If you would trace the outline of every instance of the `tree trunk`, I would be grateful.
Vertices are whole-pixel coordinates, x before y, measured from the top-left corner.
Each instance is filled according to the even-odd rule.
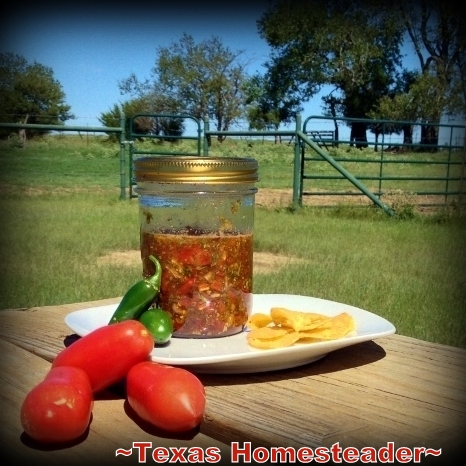
[[[403,125],[402,129],[403,131],[403,144],[412,144],[413,142],[413,129],[412,125]]]
[[[18,133],[19,137],[19,143],[21,147],[24,147],[26,145],[27,139],[26,129],[25,128],[21,128]],[[22,123],[27,124],[28,119],[29,115],[27,113],[24,120]]]
[[[336,103],[334,99],[331,99],[329,105],[330,107],[330,111],[333,118],[335,130],[334,133],[334,137],[333,139],[338,141],[339,139],[339,129],[337,121],[336,110]],[[338,147],[338,143],[333,143],[334,147]]]
[[[274,144],[276,145],[280,143],[281,145],[281,137],[279,135],[275,134],[274,137]],[[278,131],[279,129],[279,125],[275,124],[273,129],[274,131]],[[269,128],[271,127],[267,128],[265,129],[271,129]]]
[[[421,125],[421,139],[420,143],[424,145],[428,145],[433,147],[427,148],[421,148],[421,150],[434,151],[438,150],[438,131],[435,126],[425,125]]]
[[[221,131],[223,126],[223,121],[221,116],[217,116],[217,123],[216,128],[217,126],[217,131]],[[221,135],[217,135],[217,141],[220,143],[222,143],[225,137],[226,136]]]
[[[367,124],[362,122],[352,122],[351,125],[350,142],[350,147],[353,147],[353,141],[355,141],[354,146],[358,148],[364,148],[368,147],[366,129],[367,131]]]
[[[411,125],[402,125],[403,139],[403,144],[410,145],[414,144],[413,143],[413,126]],[[394,147],[396,152],[401,152],[405,153],[408,152],[412,152],[413,148],[409,146],[403,146]]]

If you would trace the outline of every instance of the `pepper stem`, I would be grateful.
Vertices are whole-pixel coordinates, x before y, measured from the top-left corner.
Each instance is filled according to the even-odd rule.
[[[155,265],[155,274],[145,279],[146,283],[147,283],[159,292],[161,284],[162,269],[161,265],[158,259],[152,255],[150,255],[149,258]]]

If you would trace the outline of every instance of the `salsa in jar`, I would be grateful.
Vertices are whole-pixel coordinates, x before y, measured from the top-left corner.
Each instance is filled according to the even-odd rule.
[[[256,186],[258,179],[258,164],[256,160],[246,157],[187,156],[177,155],[173,156],[141,157],[133,160],[133,173],[137,186],[135,190],[139,197],[140,241],[144,278],[154,274],[154,265],[149,258],[150,254],[157,257],[162,267],[161,289],[156,304],[171,314],[174,326],[173,337],[198,338],[209,338],[224,337],[241,332],[246,324],[252,305],[253,255],[253,233]]]
[[[202,231],[187,228],[182,231],[141,232],[141,253],[143,261],[143,275],[148,276],[153,273],[154,264],[148,259],[149,255],[155,255],[162,263],[162,281],[158,304],[172,315],[174,326],[174,336],[195,338],[228,336],[242,331],[247,321],[251,303],[253,255],[253,234]]]

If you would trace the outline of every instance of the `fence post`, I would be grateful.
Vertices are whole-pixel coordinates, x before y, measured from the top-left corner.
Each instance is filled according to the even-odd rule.
[[[295,142],[294,147],[294,164],[293,187],[293,195],[292,202],[295,209],[301,206],[302,202],[300,190],[301,176],[301,161],[300,140],[298,136],[298,132],[301,128],[301,115],[297,113],[296,118],[296,132],[294,138]]]
[[[122,200],[126,199],[126,170],[125,147],[125,142],[126,138],[125,123],[126,121],[124,113],[122,111],[120,118],[120,130],[121,128],[120,137],[120,199]]]
[[[209,121],[208,118],[206,118],[202,121],[204,121],[204,129],[203,148],[203,154],[204,156],[208,156],[209,149],[208,146],[208,137],[206,134],[210,129],[209,125]]]
[[[462,207],[463,201],[463,191],[465,178],[466,156],[466,126],[465,128],[465,135],[463,143],[463,149],[461,165],[461,169],[459,186],[459,190],[458,203],[460,208]]]

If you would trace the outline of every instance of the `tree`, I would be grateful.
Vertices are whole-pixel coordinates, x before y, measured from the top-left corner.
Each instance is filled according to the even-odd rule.
[[[99,120],[104,126],[115,127],[120,125],[120,120],[123,114],[125,117],[125,131],[126,139],[130,139],[130,133],[136,134],[140,137],[146,134],[168,136],[182,136],[184,129],[184,120],[161,116],[156,115],[160,113],[164,114],[167,110],[167,107],[163,106],[161,102],[157,103],[145,98],[138,98],[119,104],[114,104],[113,108],[107,112],[102,113]],[[108,133],[109,140],[116,140],[116,133]],[[172,138],[166,139],[171,142],[177,141]]]
[[[242,52],[234,52],[224,46],[218,37],[214,37],[196,44],[192,36],[184,34],[178,42],[174,42],[168,47],[158,47],[156,63],[152,71],[152,84],[148,81],[141,82],[133,75],[120,83],[120,90],[124,93],[130,93],[146,99],[164,99],[174,102],[178,102],[183,109],[182,113],[189,114],[200,120],[207,118],[215,120],[216,131],[228,131],[231,125],[244,114],[245,95],[243,90],[246,77],[245,70],[245,64],[239,63],[239,58]],[[219,141],[223,140],[224,136],[219,136]]]
[[[399,23],[393,16],[380,14],[378,2],[367,0],[280,0],[271,6],[258,21],[259,34],[268,42],[272,49],[270,68],[282,72],[284,76],[282,80],[289,95],[299,96],[303,101],[309,99],[326,84],[331,86],[341,94],[339,98],[333,96],[331,101],[338,101],[345,117],[354,118],[365,118],[381,96],[388,93],[396,72],[401,63],[400,47],[402,42],[402,30]],[[351,126],[351,139],[355,141],[358,147],[365,147],[366,141],[366,123],[353,122]]]
[[[418,59],[421,72],[423,76],[417,82],[413,91],[421,100],[420,104],[424,110],[422,117],[424,123],[439,123],[443,114],[450,114],[461,113],[466,116],[466,33],[464,29],[464,11],[458,3],[435,0],[417,0],[406,2],[398,0],[391,5],[401,17],[411,44]],[[435,126],[424,125],[421,131],[421,143],[438,145],[438,132]]]
[[[415,122],[420,119],[424,111],[419,100],[415,84],[420,78],[420,74],[416,71],[403,70],[403,72],[398,76],[395,87],[388,95],[382,96],[373,110],[369,112],[369,117],[376,119],[380,119],[396,121]],[[403,123],[400,126],[395,124],[384,127],[385,132],[399,134],[402,130],[403,134],[403,144],[413,144],[413,125],[410,123]]]
[[[284,94],[278,80],[271,74],[261,75],[257,73],[248,79],[245,85],[245,90],[247,97],[246,103],[247,107],[247,116],[249,123],[249,128],[257,130],[278,130],[281,123],[289,123],[302,109],[299,101],[295,98],[287,98]],[[275,142],[279,142],[276,137]]]
[[[343,114],[343,111],[341,110],[342,104],[341,99],[333,95],[333,90],[326,96],[322,97],[324,104],[324,114],[333,118],[334,124],[334,135],[333,140],[338,141],[339,139],[339,128],[337,122],[337,116]],[[338,143],[335,143],[335,146],[338,147]]]
[[[0,121],[6,123],[61,124],[74,117],[70,112],[71,107],[64,102],[65,95],[59,82],[54,78],[52,69],[35,62],[29,65],[23,57],[10,53],[0,53],[0,101],[2,105],[0,111]],[[40,135],[45,133],[32,130],[22,131],[23,137]],[[10,131],[1,131],[0,138],[8,137]]]

